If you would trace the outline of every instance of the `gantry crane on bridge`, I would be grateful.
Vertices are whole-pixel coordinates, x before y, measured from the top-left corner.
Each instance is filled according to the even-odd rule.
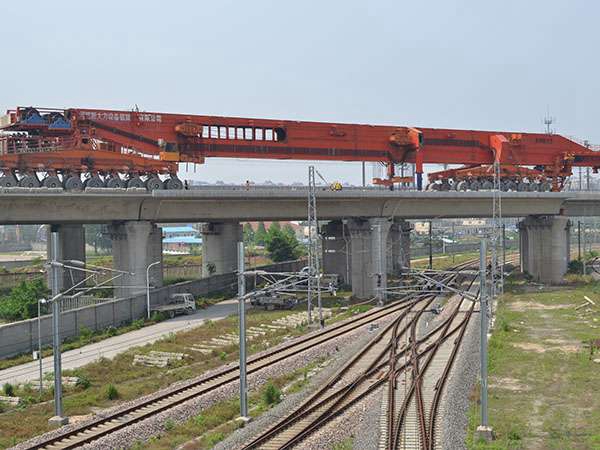
[[[339,161],[369,161],[387,164],[387,177],[374,182],[392,187],[395,183],[413,181],[395,176],[395,163],[414,163],[417,190],[423,188],[423,165],[428,164],[460,165],[460,167],[428,174],[430,190],[470,190],[493,189],[494,163],[498,163],[502,190],[533,191],[561,190],[575,166],[600,168],[600,153],[574,141],[555,134],[440,129],[402,126],[383,126],[279,120],[91,109],[56,109],[20,107],[0,117],[0,187],[62,187],[66,189],[81,189],[85,187],[145,187],[149,189],[182,189],[183,184],[177,176],[178,164],[187,162],[201,164],[209,157]]]

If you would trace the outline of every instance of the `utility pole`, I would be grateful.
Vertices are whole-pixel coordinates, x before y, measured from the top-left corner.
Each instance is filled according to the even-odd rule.
[[[41,304],[47,301],[44,299],[38,299],[38,321],[37,319],[38,325],[38,354],[39,376],[39,391],[40,397],[43,393],[43,367],[42,348],[41,325]]]
[[[62,268],[58,265],[59,243],[59,234],[55,229],[51,229],[50,238],[51,251],[52,255],[51,275],[52,285],[52,296],[53,300],[52,305],[53,341],[54,382],[54,390],[55,416],[49,419],[49,423],[54,426],[61,426],[68,423],[68,418],[63,416],[62,393],[62,386],[61,353],[60,320],[61,313],[60,302],[60,280],[62,273]]]
[[[480,400],[481,406],[481,422],[477,429],[477,433],[478,437],[488,442],[493,439],[492,429],[489,425],[488,420],[488,384],[487,367],[488,363],[487,346],[488,313],[486,281],[487,263],[487,255],[486,240],[482,239],[480,245],[480,261],[479,270],[480,290],[479,294],[480,300],[480,367],[481,389],[481,396]]]
[[[308,324],[312,323],[312,303],[314,291],[316,289],[319,319],[319,325],[322,329],[324,325],[322,310],[320,261],[321,253],[321,248],[319,240],[318,220],[317,216],[316,195],[315,170],[314,166],[309,166],[308,175],[309,180],[308,199],[308,234],[309,246],[308,250],[309,262],[308,287],[307,299],[308,307]],[[324,178],[319,174],[322,179]]]
[[[383,246],[382,239],[381,224],[377,223],[379,224],[373,225],[373,231],[377,234],[376,241],[376,247],[373,251],[373,256],[375,259],[375,267],[376,287],[376,293],[377,301],[378,305],[383,306],[385,297],[383,282],[383,276],[384,278],[383,269]]]
[[[245,272],[244,245],[243,241],[238,242],[238,303],[239,325],[239,347],[240,393],[240,416],[241,420],[248,421],[247,389],[246,348],[245,304]]]
[[[362,161],[362,186],[363,188],[366,187],[366,180],[365,165],[365,161]]]
[[[586,190],[589,191],[590,191],[590,168],[588,167],[586,167]]]
[[[502,267],[506,266],[506,227],[504,223],[502,225]],[[502,269],[503,272],[503,268]]]
[[[586,273],[586,259],[585,255],[586,247],[586,225],[584,221],[583,236],[583,248],[582,263],[583,275],[587,274]]]
[[[453,265],[455,262],[455,254],[456,246],[455,227],[455,223],[453,220],[452,225],[452,259]]]
[[[582,221],[578,220],[578,259],[580,262],[582,258],[581,247],[581,222]]]
[[[429,269],[431,270],[433,267],[432,245],[432,222],[430,219],[429,224]]]

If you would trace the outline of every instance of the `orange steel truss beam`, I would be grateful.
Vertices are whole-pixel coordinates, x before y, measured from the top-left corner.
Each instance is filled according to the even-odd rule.
[[[387,182],[383,179],[382,184],[393,184],[396,180],[393,163],[416,163],[417,185],[422,185],[423,164],[461,164],[469,167],[486,166],[498,162],[503,166],[532,166],[559,185],[559,181],[569,176],[573,166],[600,167],[600,154],[560,135],[498,131],[457,130],[398,126],[389,126],[243,118],[131,111],[84,109],[77,108],[64,110],[19,107],[0,119],[0,128],[9,133],[0,140],[0,164],[1,168],[54,169],[79,170],[89,169],[129,171],[145,173],[176,173],[178,162],[202,163],[209,157],[341,161],[370,161],[388,163]]]

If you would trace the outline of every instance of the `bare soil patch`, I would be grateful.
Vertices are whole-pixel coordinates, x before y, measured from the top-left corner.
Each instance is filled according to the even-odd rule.
[[[519,312],[525,312],[532,309],[547,310],[565,309],[569,308],[573,308],[574,305],[570,304],[543,304],[538,302],[532,301],[517,301],[509,303],[509,309]]]

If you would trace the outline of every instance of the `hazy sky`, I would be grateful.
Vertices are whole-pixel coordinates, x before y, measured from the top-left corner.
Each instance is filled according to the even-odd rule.
[[[143,110],[219,115],[458,128],[541,131],[547,107],[556,118],[555,131],[600,144],[599,40],[600,3],[592,1],[356,1],[176,1],[33,1],[0,3],[2,62],[0,69],[0,109],[21,105],[130,109],[135,103]],[[307,163],[213,160],[185,178],[233,181],[254,180],[305,181]],[[360,183],[360,164],[326,163],[319,170],[327,177]]]

